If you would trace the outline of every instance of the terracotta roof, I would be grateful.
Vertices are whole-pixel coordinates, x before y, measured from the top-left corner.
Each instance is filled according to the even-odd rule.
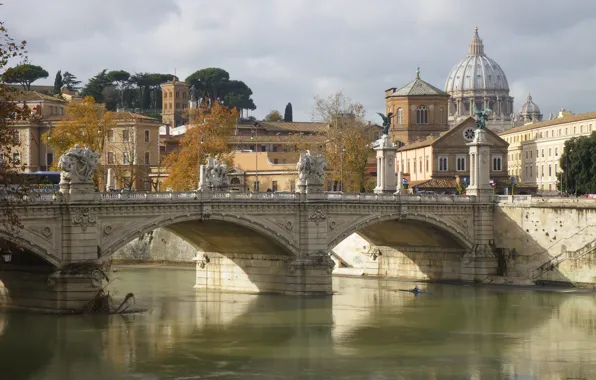
[[[530,124],[512,128],[503,132],[499,133],[499,136],[502,136],[514,133],[532,130],[537,128],[551,126],[566,123],[591,119],[596,119],[596,112],[589,112],[587,113],[567,116],[560,118]]]
[[[451,96],[443,91],[431,85],[420,78],[416,78],[415,80],[400,88],[396,90],[392,88],[394,90],[392,94],[387,97],[417,96]]]
[[[117,120],[141,120],[151,122],[156,122],[161,124],[161,121],[155,118],[136,113],[130,112],[113,112],[112,114],[114,119]]]
[[[13,100],[20,101],[30,101],[34,102],[43,101],[50,101],[66,103],[66,101],[62,99],[53,96],[42,94],[38,92],[34,91],[29,91],[25,92],[21,91],[16,93]]]
[[[306,132],[318,133],[324,131],[327,125],[326,123],[318,122],[280,122],[258,121],[260,127],[267,130],[276,131]],[[252,124],[239,124],[238,126],[239,128],[246,127],[252,127]]]
[[[420,189],[455,189],[457,183],[455,178],[451,179],[447,178],[434,178],[429,180],[413,181],[409,182],[409,188],[416,186]],[[511,186],[511,180],[508,178],[496,178],[495,180],[497,189],[500,189]],[[535,185],[525,184],[517,182],[516,181],[515,188],[524,189],[535,189],[538,187]]]

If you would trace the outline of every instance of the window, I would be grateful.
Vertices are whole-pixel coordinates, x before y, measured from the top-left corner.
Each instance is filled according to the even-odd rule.
[[[442,106],[440,109],[440,119],[439,123],[443,123],[444,121],[444,110]]]
[[[466,169],[466,157],[464,156],[457,156],[456,161],[456,170],[459,171],[465,171]]]
[[[108,152],[108,164],[113,165],[114,163],[114,152]]]
[[[530,177],[528,178],[532,178],[533,176],[533,166],[531,166],[529,167],[530,171]]]
[[[130,162],[129,153],[127,152],[123,152],[123,164],[130,164]]]
[[[146,165],[150,165],[150,152],[145,152],[144,155],[144,164]]]
[[[416,174],[417,165],[416,164],[416,158],[414,158],[413,161],[413,173]]]
[[[128,142],[130,139],[130,134],[128,130],[126,129],[122,131],[122,141],[124,142]]]
[[[150,132],[149,130],[145,130],[144,133],[145,142],[148,143],[150,140]]]
[[[276,157],[273,161],[273,164],[278,164],[278,160]]]
[[[528,151],[524,152],[527,153],[525,155],[527,160],[528,158]]]
[[[548,174],[550,178],[552,175],[552,167],[553,166],[549,165]]]
[[[530,158],[532,158],[532,151],[530,151]]]
[[[290,180],[290,191],[293,192],[295,191],[295,180]]]
[[[20,163],[20,153],[18,152],[14,152],[13,154],[12,161],[13,165],[19,165]]]
[[[398,108],[397,113],[397,124],[403,124],[403,110],[402,108]]]
[[[419,171],[420,173],[424,172],[422,171],[422,167],[423,161],[422,163],[422,158],[420,158],[419,163]]]
[[[417,124],[427,124],[428,122],[428,110],[426,106],[419,106],[417,110]]]
[[[548,153],[548,157],[551,157],[552,153],[552,148],[549,148]]]
[[[528,179],[529,177],[529,168],[527,165],[525,168],[525,178]]]
[[[266,152],[267,151],[266,146],[267,145],[261,145],[261,152]]]
[[[175,96],[176,99],[180,98],[179,97],[179,93],[180,92],[176,91]]]
[[[558,170],[558,166],[559,165],[555,164],[554,169],[555,176],[557,174]]]
[[[253,185],[253,188],[255,192],[258,192],[259,190],[259,182],[257,181],[255,181]]]
[[[277,181],[272,181],[272,191],[274,192],[278,191],[278,185]]]
[[[492,159],[493,164],[492,169],[494,171],[501,171],[502,169],[502,157],[500,156],[493,156],[493,161]]]
[[[448,169],[448,157],[442,156],[440,156],[439,159],[439,171],[447,171]]]
[[[114,131],[112,130],[108,130],[107,133],[107,139],[109,142],[113,142],[115,141],[114,138]]]
[[[54,157],[54,153],[49,152],[47,153],[46,154],[46,166],[50,167],[51,166],[53,165]]]
[[[20,134],[19,130],[14,130],[13,133],[14,137],[14,141],[16,144],[20,144],[21,143],[20,138]]]
[[[429,156],[426,156],[425,169],[426,172],[430,171],[429,170]]]
[[[541,165],[541,176],[543,179],[544,175],[544,165]]]

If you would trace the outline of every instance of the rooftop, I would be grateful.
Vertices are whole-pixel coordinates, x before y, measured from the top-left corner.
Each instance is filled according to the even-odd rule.
[[[66,101],[62,99],[49,95],[43,94],[39,92],[35,91],[20,91],[15,93],[14,99],[17,101],[25,101],[30,102],[49,101],[66,103]]]
[[[387,91],[393,90],[393,92],[387,96],[390,97],[415,96],[450,96],[447,93],[435,87],[421,79],[420,78],[420,70],[418,69],[416,73],[416,77],[413,81],[402,87],[398,89],[392,88],[388,89]]]
[[[566,123],[587,120],[592,119],[596,119],[596,112],[589,112],[587,113],[574,115],[570,115],[554,119],[525,125],[509,129],[503,132],[499,133],[499,136],[503,136],[515,133],[532,130],[537,128],[551,126]]]

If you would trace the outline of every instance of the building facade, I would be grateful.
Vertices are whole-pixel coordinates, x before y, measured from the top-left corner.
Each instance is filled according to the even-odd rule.
[[[466,56],[453,67],[446,80],[445,91],[450,95],[448,111],[450,125],[456,125],[467,117],[474,114],[474,109],[482,109],[489,108],[493,111],[487,123],[487,128],[497,132],[511,128],[514,120],[514,99],[509,94],[509,86],[505,73],[497,63],[485,54],[483,42],[480,38],[477,27]]]
[[[575,115],[571,115],[568,111],[562,110],[557,118],[550,120],[520,126],[501,133],[500,137],[509,143],[508,155],[509,163],[509,175],[517,178],[519,182],[537,187],[538,193],[553,194],[565,192],[565,182],[560,165],[560,159],[564,149],[564,145],[567,140],[576,137],[587,136],[596,130],[596,112]]]
[[[150,174],[152,167],[160,166],[159,147],[159,129],[161,125],[160,120],[131,112],[115,112],[113,117],[117,122],[115,127],[107,133],[103,156],[100,158],[105,169],[102,186],[105,190],[116,189],[131,189],[143,191],[152,191]],[[113,176],[113,181],[108,179]]]
[[[421,191],[429,191],[455,193],[458,184],[465,188],[470,173],[469,150],[468,144],[472,142],[475,134],[476,127],[474,118],[469,117],[450,130],[437,135],[429,135],[426,139],[403,146],[396,151],[396,167],[404,178],[408,179],[410,188],[416,187]],[[511,183],[508,179],[507,142],[491,131],[487,129],[487,139],[491,147],[490,165],[491,169],[490,177],[496,184],[496,189],[500,194]]]
[[[43,135],[51,130],[58,122],[64,118],[65,109],[69,103],[59,98],[34,91],[29,92],[21,92],[15,97],[15,101],[22,107],[25,107],[29,110],[27,118],[15,122],[11,126],[18,137],[19,145],[11,149],[13,163],[21,167],[24,172],[49,171],[56,160],[55,153],[43,140]]]
[[[393,114],[389,133],[391,140],[398,146],[415,142],[432,134],[440,133],[449,129],[447,110],[449,95],[421,79],[419,70],[417,70],[416,77],[413,81],[400,88],[390,88],[385,91],[386,115]]]

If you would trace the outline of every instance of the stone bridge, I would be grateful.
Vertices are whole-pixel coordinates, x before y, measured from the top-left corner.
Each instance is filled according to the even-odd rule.
[[[121,247],[155,228],[165,228],[175,233],[204,253],[197,257],[197,286],[235,291],[264,292],[303,295],[332,293],[331,272],[334,264],[328,254],[332,248],[352,233],[357,232],[376,245],[412,242],[419,246],[456,247],[464,251],[460,279],[465,280],[479,280],[496,271],[496,260],[491,252],[494,203],[488,197],[482,201],[477,196],[442,196],[385,194],[299,193],[243,193],[203,191],[176,193],[89,193],[79,197],[57,194],[36,194],[18,208],[22,228],[16,231],[0,229],[0,238],[14,247],[20,247],[27,253],[12,255],[11,263],[2,263],[2,280],[10,292],[13,284],[12,301],[20,295],[41,307],[64,309],[76,309],[102,286],[101,273],[72,270],[76,263],[100,265]]]

